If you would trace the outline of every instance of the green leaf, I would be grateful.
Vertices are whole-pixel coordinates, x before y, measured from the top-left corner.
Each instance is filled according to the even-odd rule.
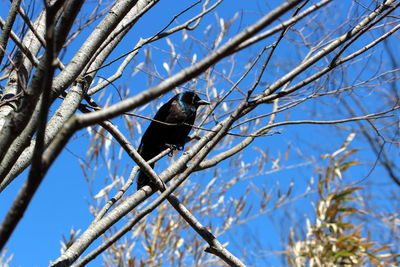
[[[347,257],[354,256],[354,254],[350,252],[343,250],[340,251],[336,253],[335,252],[334,258],[336,259],[340,257]]]

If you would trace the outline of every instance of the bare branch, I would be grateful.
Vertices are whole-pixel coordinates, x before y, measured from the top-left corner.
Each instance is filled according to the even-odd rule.
[[[2,23],[2,33],[0,37],[0,63],[2,62],[5,51],[6,53],[6,48],[15,19],[16,16],[21,2],[21,0],[15,0],[17,1],[13,1],[5,23]]]

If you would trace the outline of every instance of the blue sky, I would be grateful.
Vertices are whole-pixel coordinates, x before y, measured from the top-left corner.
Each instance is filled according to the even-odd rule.
[[[10,266],[45,266],[60,255],[60,242],[62,235],[68,236],[70,229],[86,229],[93,217],[88,210],[89,194],[88,186],[83,176],[77,155],[84,158],[89,146],[87,130],[82,130],[75,135],[51,168],[19,225],[7,245],[10,253],[15,254]],[[284,127],[273,130],[281,133],[258,139],[253,145],[269,151],[271,157],[276,158],[289,150],[290,160],[282,165],[301,164],[305,162],[304,155],[298,154],[299,150],[305,152],[311,163],[321,162],[320,155],[333,152],[341,146],[348,134],[332,130],[333,126],[318,126],[305,125]],[[265,249],[280,250],[279,242],[281,235],[288,233],[288,226],[279,224],[279,218],[286,212],[306,214],[311,210],[311,199],[307,198],[299,204],[290,204],[285,207],[286,211],[269,213],[254,220],[245,227],[236,229],[221,237],[222,242],[229,241],[233,246],[232,252],[239,252],[242,235],[266,237],[259,239]],[[132,49],[139,37],[147,37],[160,30],[183,5],[172,5],[166,1],[162,2],[144,16],[109,58],[114,58],[123,53]],[[244,189],[251,182],[271,188],[277,188],[278,182],[282,192],[287,191],[291,182],[295,181],[296,186],[293,194],[299,194],[305,191],[315,166],[309,163],[306,166],[287,170],[274,174],[264,175],[250,181],[242,181],[227,194],[237,197],[244,193]],[[230,31],[230,36],[257,20],[271,8],[266,5],[276,5],[281,1],[247,1],[244,8],[243,1],[231,0],[222,3],[215,12],[227,22],[238,11],[241,17],[235,23]],[[289,115],[292,120],[313,118],[312,111],[316,110],[330,118],[343,118],[334,110],[336,103],[331,99],[318,100],[306,102]],[[140,73],[131,78],[129,69],[121,79],[115,82],[115,86],[129,86],[131,96],[147,87],[146,74]],[[4,191],[0,195],[0,217],[4,216],[27,174],[26,171]],[[164,77],[168,76],[161,63],[169,61],[169,55],[157,48],[168,49],[167,43],[163,40],[153,45],[152,53],[156,69]],[[298,64],[301,59],[287,40],[278,47],[275,60],[285,62],[285,58],[295,59]],[[358,135],[350,147],[361,148],[356,157],[373,162],[375,158],[361,138]],[[243,63],[256,53],[261,46],[267,44],[270,39],[252,47],[237,56],[239,64],[237,78],[243,73]],[[344,180],[345,183],[364,179],[371,169],[370,165],[362,165],[352,169],[351,181]],[[359,79],[372,75],[372,70],[359,71],[365,66],[355,65],[351,73],[355,75],[347,80],[350,84]],[[264,82],[271,83],[279,74],[283,74],[291,67],[290,63],[277,66],[273,73],[267,73]],[[193,35],[202,39],[202,33],[209,24],[216,25],[216,13],[212,13],[202,23]],[[377,168],[363,183],[375,182],[372,177],[383,177],[378,181],[390,185],[385,172]],[[87,38],[84,34],[73,42],[72,50],[70,48],[63,59],[66,63],[80,43]],[[98,181],[94,183],[95,193],[104,186],[102,176],[106,176],[103,166],[99,166],[100,170],[97,175]],[[203,175],[195,175],[190,182],[207,184],[210,179],[211,171]],[[257,151],[251,148],[243,154],[243,163],[252,163]],[[4,18],[10,5],[9,1],[0,0],[0,15]],[[105,77],[113,73],[118,63],[100,71],[99,75]],[[280,259],[272,254],[268,259],[268,265],[281,266]],[[123,175],[125,166],[130,163],[127,155],[123,154],[119,173]],[[332,14],[333,19],[326,22],[334,26],[340,23],[341,14]],[[116,102],[118,98],[113,87],[108,87],[105,99],[112,93],[112,101]],[[247,263],[261,266],[266,263],[250,256]],[[169,39],[181,46],[182,35],[178,33]],[[260,114],[270,111],[271,105],[265,105],[256,111]],[[152,116],[154,108],[148,106],[141,114]],[[340,10],[349,10],[343,2],[334,1]],[[193,51],[198,52],[197,58],[204,57],[204,50],[195,47]],[[174,94],[170,93],[158,101],[157,106],[164,102]],[[90,13],[92,6],[90,2],[84,6],[83,12]],[[100,257],[87,266],[97,266],[102,262]],[[144,57],[142,53],[132,65],[139,63]],[[391,152],[393,156],[400,158],[394,146]],[[222,162],[221,168],[229,168],[229,162]],[[254,79],[252,75],[244,83],[249,85]],[[364,39],[355,46],[359,46],[371,39]],[[177,19],[181,22],[192,13]],[[320,108],[322,103],[333,108]],[[91,32],[95,25],[91,25],[86,31]],[[365,100],[370,103],[374,101],[372,97]],[[138,146],[139,139],[131,141]],[[201,80],[196,86],[204,86]],[[333,88],[341,85],[329,84]],[[175,72],[183,66],[177,66]],[[113,122],[120,123],[118,118]],[[227,84],[219,84],[226,88]],[[127,129],[121,129],[127,134]],[[304,223],[299,216],[300,223]],[[282,114],[279,119],[284,119]],[[384,60],[386,55],[382,53]],[[266,164],[272,165],[271,161]]]

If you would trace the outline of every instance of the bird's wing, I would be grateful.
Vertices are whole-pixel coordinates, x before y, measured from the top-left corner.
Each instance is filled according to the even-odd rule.
[[[187,120],[187,115],[186,113],[182,108],[178,101],[172,101],[168,107],[170,109],[167,111],[167,115],[164,119],[165,122],[171,123],[175,123],[179,124],[185,122],[186,118]]]
[[[156,114],[155,113],[154,119],[160,121],[165,122],[167,117],[168,116],[171,104],[171,101],[167,102],[167,103],[160,107]]]
[[[169,108],[171,104],[172,103],[168,102],[167,103],[160,107],[153,119],[156,121],[152,121],[151,120],[150,124],[142,137],[140,146],[139,147],[139,151],[143,151],[144,147],[145,144],[149,145],[151,143],[157,141],[157,137],[160,133],[160,129],[162,129],[163,128],[161,124],[157,121],[166,122],[166,119],[169,113]]]

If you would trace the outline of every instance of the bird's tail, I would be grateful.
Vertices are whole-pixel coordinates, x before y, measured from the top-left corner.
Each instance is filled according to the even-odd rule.
[[[144,186],[147,185],[151,186],[152,188],[156,188],[155,184],[151,182],[149,177],[142,171],[140,169],[137,179],[137,190],[138,190]],[[152,166],[150,167],[154,168],[154,163],[153,163],[149,165]]]

